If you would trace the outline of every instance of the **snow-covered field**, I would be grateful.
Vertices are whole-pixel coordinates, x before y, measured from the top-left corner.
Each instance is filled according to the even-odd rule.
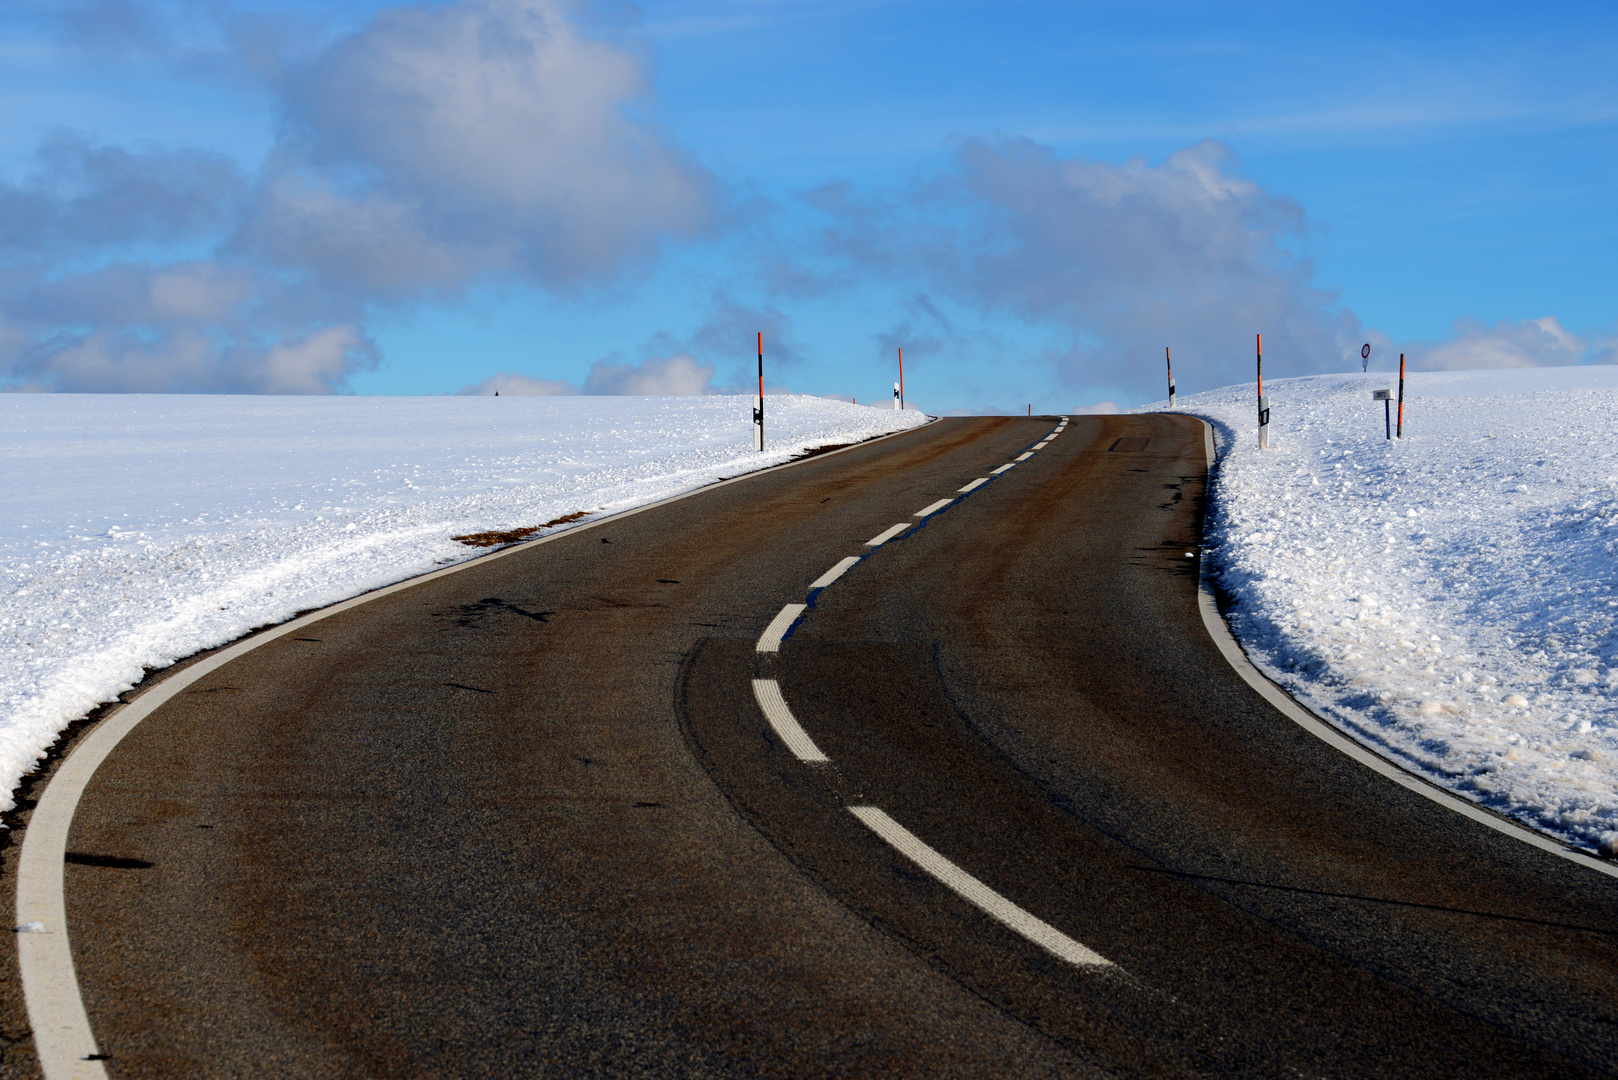
[[[197,396],[4,395],[0,401],[0,658],[0,809],[9,808],[15,784],[66,724],[136,683],[144,671],[234,638],[249,630],[479,553],[451,536],[538,525],[582,510],[598,517],[782,461],[809,447],[856,441],[925,422],[925,415],[787,394],[766,399],[767,453],[752,452],[750,399],[605,397],[288,398]]]
[[[1253,384],[1180,398],[1180,408],[1216,422],[1221,461],[1213,492],[1210,567],[1235,601],[1231,628],[1258,666],[1311,709],[1374,748],[1453,791],[1588,850],[1618,842],[1618,367],[1601,367],[1417,374],[1407,378],[1405,439],[1388,443],[1373,388],[1396,388],[1396,376],[1358,374],[1265,382],[1272,404],[1271,450],[1258,450]]]

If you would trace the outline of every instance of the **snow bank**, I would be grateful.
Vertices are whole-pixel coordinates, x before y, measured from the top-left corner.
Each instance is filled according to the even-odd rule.
[[[1618,367],[1417,374],[1407,379],[1405,439],[1385,441],[1382,408],[1370,391],[1397,386],[1396,375],[1349,375],[1266,381],[1273,408],[1270,451],[1258,451],[1253,384],[1182,397],[1180,405],[1216,423],[1221,461],[1213,488],[1209,567],[1232,598],[1231,629],[1258,666],[1308,707],[1363,742],[1456,793],[1587,850],[1618,836]]]
[[[788,395],[767,398],[768,453],[752,452],[750,400],[745,398],[519,397],[427,398],[0,395],[0,475],[6,510],[0,523],[0,789],[5,809],[17,782],[66,724],[139,681],[145,667],[159,667],[262,625],[478,554],[451,536],[537,525],[584,509],[599,517],[779,462],[810,447],[858,440],[925,423],[925,415]]]

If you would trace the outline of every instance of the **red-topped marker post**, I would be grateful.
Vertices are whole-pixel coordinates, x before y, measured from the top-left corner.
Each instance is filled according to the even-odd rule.
[[[898,369],[899,373],[898,392],[898,407],[902,410],[905,406],[905,400],[903,378],[902,347],[898,348]]]
[[[758,366],[758,394],[753,412],[753,423],[755,450],[761,452],[765,449],[764,438],[764,416],[763,411],[764,399],[763,392],[764,388],[762,348],[762,331],[757,334]]]
[[[1260,333],[1257,337],[1257,373],[1259,444],[1261,448],[1269,448],[1269,435],[1270,413],[1269,403],[1263,391],[1262,378],[1262,337]]]
[[[1400,369],[1398,389],[1397,422],[1395,430],[1395,437],[1402,439],[1403,406],[1405,377],[1405,354],[1400,355]]]

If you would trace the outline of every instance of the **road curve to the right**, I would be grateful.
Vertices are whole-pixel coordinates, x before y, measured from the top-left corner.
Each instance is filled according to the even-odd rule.
[[[982,485],[838,573],[768,653],[742,642],[711,640],[686,658],[678,704],[690,746],[736,808],[829,893],[984,999],[1113,1075],[1186,1075],[1419,1077],[1611,1075],[1618,1070],[1618,880],[1466,818],[1348,758],[1280,714],[1234,672],[1202,625],[1197,600],[1205,469],[1203,428],[1185,416],[1083,418],[1014,470],[1015,482]],[[1079,960],[1065,960],[943,880],[928,859],[1077,944]],[[806,758],[761,733],[756,679],[766,678],[816,754]]]

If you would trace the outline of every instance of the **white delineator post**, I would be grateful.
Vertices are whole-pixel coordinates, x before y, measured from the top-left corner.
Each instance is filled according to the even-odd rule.
[[[1175,381],[1172,374],[1172,368],[1169,347],[1165,346],[1165,356],[1168,378],[1168,399],[1170,408],[1174,408],[1176,401],[1176,388]]]
[[[1260,448],[1269,448],[1269,435],[1270,413],[1269,403],[1263,391],[1262,380],[1262,336],[1260,333],[1257,337],[1257,373],[1259,440]]]
[[[765,448],[764,442],[763,397],[762,344],[762,331],[757,335],[758,361],[758,371],[759,387],[753,413],[754,446],[756,451],[762,452]]]

